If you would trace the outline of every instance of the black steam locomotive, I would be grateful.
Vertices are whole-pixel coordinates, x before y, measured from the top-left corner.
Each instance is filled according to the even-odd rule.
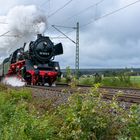
[[[15,75],[19,78],[23,79],[27,84],[38,85],[43,85],[47,83],[48,83],[50,87],[54,81],[59,77],[61,76],[61,72],[60,70],[59,63],[55,61],[53,61],[55,56],[63,54],[63,48],[61,43],[54,45],[52,41],[51,41],[49,37],[43,36],[40,34],[38,34],[37,37],[38,38],[34,41],[32,41],[28,44],[24,44],[24,46],[16,50],[7,58],[6,58],[0,66],[0,77],[11,76]],[[28,47],[28,48],[25,52],[25,48]]]

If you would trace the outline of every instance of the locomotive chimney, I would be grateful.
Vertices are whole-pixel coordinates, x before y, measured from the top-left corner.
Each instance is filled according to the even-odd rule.
[[[42,36],[42,34],[37,34],[37,39],[41,38]]]

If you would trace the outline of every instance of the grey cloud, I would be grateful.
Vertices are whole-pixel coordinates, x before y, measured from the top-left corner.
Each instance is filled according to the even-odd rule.
[[[140,16],[139,11],[140,3],[138,3],[130,7],[115,14],[109,16],[98,21],[92,23],[85,27],[80,29],[80,68],[88,68],[86,67],[94,68],[99,68],[103,67],[107,68],[112,67],[140,67],[140,54],[139,56],[140,48],[140,27],[139,29],[140,21]],[[88,7],[94,3],[98,2],[100,0],[87,0],[83,1],[79,0],[74,0],[66,7],[58,12],[47,20],[49,24],[46,31],[46,35],[53,36],[61,36],[61,34],[51,27],[51,24],[61,25],[68,26],[75,26],[78,20],[81,26],[109,12],[119,8],[127,4],[134,2],[133,0],[121,1],[123,0],[104,0],[97,8],[93,7],[86,11],[76,16],[73,16],[78,13],[85,8]],[[75,62],[75,44],[71,43],[69,40],[65,39],[53,39],[54,43],[62,42],[64,46],[64,54],[60,56],[56,57],[62,67],[65,67],[69,65],[74,68]],[[59,8],[65,4],[69,0],[63,0],[59,1],[55,0],[49,2],[44,0],[37,1],[35,0],[29,0],[31,1],[24,0],[22,1],[18,0],[15,2],[11,2],[9,6],[17,4],[35,4],[39,6],[47,15],[54,12]],[[67,34],[73,39],[75,39],[75,31],[71,32],[73,33]],[[71,29],[60,28],[63,32],[67,32],[71,30]],[[7,11],[4,8],[3,11]],[[71,18],[68,20],[69,17],[73,17]]]

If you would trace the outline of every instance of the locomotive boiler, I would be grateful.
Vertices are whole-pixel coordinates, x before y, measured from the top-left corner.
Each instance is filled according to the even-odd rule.
[[[50,38],[46,36],[41,36],[43,35],[39,34],[38,33],[37,38],[35,41],[32,41],[28,44],[24,44],[24,46],[16,50],[7,58],[6,58],[0,66],[0,77],[11,76],[15,75],[19,78],[23,80],[28,84],[35,85],[43,85],[47,83],[50,87],[54,81],[55,82],[56,78],[61,76],[61,74],[60,67],[58,62],[54,61],[54,58],[55,56],[63,54],[63,48],[61,43],[59,43],[55,45],[54,44],[50,39]]]

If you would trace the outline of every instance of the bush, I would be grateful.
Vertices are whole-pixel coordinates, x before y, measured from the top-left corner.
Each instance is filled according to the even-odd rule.
[[[128,110],[123,109],[117,101],[117,96],[114,96],[113,101],[107,102],[102,100],[102,94],[98,91],[98,87],[97,85],[91,89],[88,94],[82,94],[77,92],[70,97],[67,103],[61,105],[51,110],[47,107],[42,114],[40,114],[38,108],[34,105],[34,101],[30,91],[24,89],[16,91],[17,90],[8,90],[5,92],[0,92],[0,140],[52,140],[97,140],[125,140],[127,139],[132,140],[136,140],[140,139],[140,132],[139,134],[140,126],[139,124],[140,120],[140,106],[134,105]]]
[[[72,73],[70,67],[68,67],[70,66],[66,67],[66,74],[65,79],[66,77],[66,83],[70,83],[72,79]]]
[[[106,102],[101,100],[101,95],[97,93],[99,92],[97,90],[93,89],[90,94],[86,95],[80,94],[76,94],[72,96],[69,100],[68,104],[60,107],[57,114],[56,113],[57,118],[61,118],[61,127],[57,126],[59,127],[59,131],[57,133],[59,139],[79,139],[83,140],[87,139],[91,139],[110,140],[115,140],[121,134],[125,127],[124,122],[124,120],[127,121],[127,113],[124,109],[119,107],[119,106],[115,99],[112,103],[108,103]],[[94,94],[96,91],[96,95]]]

